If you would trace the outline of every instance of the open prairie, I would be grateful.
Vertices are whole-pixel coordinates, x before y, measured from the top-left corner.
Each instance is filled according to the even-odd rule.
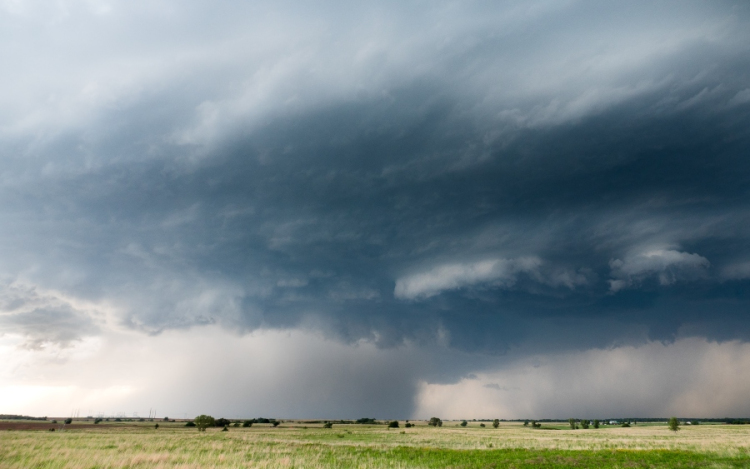
[[[160,422],[157,430],[152,423],[102,423],[95,427],[84,422],[76,422],[65,429],[54,431],[7,430],[0,432],[0,468],[196,468],[203,467],[230,468],[248,467],[271,468],[390,468],[413,467],[424,468],[625,467],[750,467],[750,426],[710,425],[684,427],[677,433],[670,432],[665,425],[640,425],[629,428],[607,427],[595,430],[568,430],[563,424],[534,429],[513,423],[504,423],[497,429],[474,422],[464,429],[449,421],[441,428],[427,427],[423,422],[412,428],[390,429],[383,425],[335,425],[330,429],[306,422],[285,422],[276,428],[259,424],[249,428],[231,427],[225,432],[213,427],[204,433],[184,426],[184,422]]]

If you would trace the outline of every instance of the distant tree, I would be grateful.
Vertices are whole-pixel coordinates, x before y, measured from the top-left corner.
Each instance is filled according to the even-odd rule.
[[[213,417],[206,415],[200,415],[194,419],[195,426],[198,427],[199,432],[205,432],[206,428],[210,427],[215,425],[216,421]]]
[[[437,427],[441,427],[442,425],[442,420],[436,417],[431,417],[428,423],[429,426]]]
[[[571,418],[568,420],[570,428],[574,430],[579,428],[575,418]]]
[[[253,423],[251,420],[245,420],[242,425],[242,427],[251,427]]]
[[[580,424],[583,429],[588,429],[590,424],[590,421],[587,419],[581,419]]]
[[[155,429],[158,429],[159,428],[159,424],[157,422],[155,425]]]
[[[593,427],[596,429],[600,428],[600,421],[597,419],[596,418],[593,422]]]
[[[620,426],[626,428],[630,428],[631,426],[629,422],[625,422]]]
[[[189,421],[184,425],[187,427],[196,427],[196,425],[193,421]]]
[[[483,427],[483,429],[486,425],[484,423],[480,423],[480,427]]]
[[[395,421],[390,421],[388,425],[388,428],[399,428],[399,422],[394,420]]]
[[[464,420],[459,424],[463,427],[466,427],[468,423],[466,420]]]
[[[94,424],[98,424],[104,420],[100,418],[96,418],[94,421]]]
[[[72,424],[72,418],[67,418],[64,420],[64,424]]]
[[[169,421],[169,419],[166,415],[163,419],[163,421]]]
[[[274,419],[271,423],[274,428],[278,426],[280,423],[280,421],[275,420]]]
[[[218,427],[223,427],[227,426],[231,424],[230,420],[229,420],[225,418],[220,418],[215,420],[214,425]]]
[[[328,428],[328,429],[332,428],[333,424],[332,422],[326,422],[323,424],[323,428]]]
[[[228,426],[224,426],[222,430],[222,432],[228,432]]]
[[[232,425],[235,427],[240,427],[241,424],[238,422],[236,422]]]
[[[405,424],[405,428],[410,428],[414,426],[409,422],[407,421]]]
[[[680,424],[679,420],[675,417],[671,417],[668,421],[668,427],[671,431],[676,432],[679,430]]]
[[[498,428],[500,424],[500,423],[499,419],[494,419],[492,424],[494,428]]]
[[[52,420],[51,423],[53,424],[57,424],[58,423],[57,420]]]
[[[377,423],[376,419],[372,418],[360,418],[355,421],[356,424],[375,424]]]
[[[532,428],[541,428],[541,423],[538,423],[537,421],[533,421],[531,422]]]
[[[529,420],[525,420],[523,425],[526,426],[530,425],[529,424]]]
[[[697,420],[695,420],[691,422],[693,423],[691,424],[695,425],[699,425],[701,423]]]

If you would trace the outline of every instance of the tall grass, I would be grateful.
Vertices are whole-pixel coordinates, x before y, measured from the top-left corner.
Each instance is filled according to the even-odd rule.
[[[743,426],[702,426],[684,429],[675,434],[663,426],[585,430],[539,430],[504,424],[500,428],[458,427],[431,428],[422,426],[405,430],[387,429],[383,426],[337,425],[330,429],[281,426],[275,429],[266,427],[232,428],[226,433],[213,428],[204,434],[174,425],[165,425],[156,430],[149,426],[125,428],[112,425],[93,430],[69,430],[64,432],[0,431],[0,468],[232,468],[248,467],[269,468],[391,468],[576,467],[750,467],[750,428]]]

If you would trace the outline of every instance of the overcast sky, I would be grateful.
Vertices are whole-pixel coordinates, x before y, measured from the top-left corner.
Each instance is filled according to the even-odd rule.
[[[42,415],[148,413],[181,417],[205,413],[228,417],[335,418],[532,418],[750,415],[750,7],[744,2],[428,1],[341,2],[116,0],[0,1],[0,412]]]

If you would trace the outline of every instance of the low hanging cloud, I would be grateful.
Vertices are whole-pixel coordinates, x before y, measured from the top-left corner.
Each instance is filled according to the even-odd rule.
[[[655,249],[627,257],[623,260],[615,259],[609,262],[611,270],[610,290],[614,292],[636,286],[650,278],[655,278],[661,286],[671,285],[677,282],[694,280],[707,277],[707,270],[711,264],[706,258],[697,254],[673,250]]]
[[[456,290],[469,287],[512,288],[517,282],[520,276],[524,275],[536,282],[553,287],[563,286],[572,289],[588,282],[586,275],[566,269],[549,269],[541,259],[532,256],[512,259],[491,259],[468,263],[457,263],[440,265],[427,271],[402,277],[397,280],[394,292],[395,298],[412,300],[429,298],[445,291]]]
[[[4,334],[15,334],[24,338],[23,346],[34,349],[39,349],[47,345],[66,347],[86,337],[97,335],[100,331],[99,325],[101,313],[90,307],[77,305],[69,299],[53,292],[39,292],[35,287],[15,282],[6,282],[0,286],[0,337]]]
[[[408,299],[428,298],[438,294],[443,291],[452,290],[479,284],[490,284],[496,287],[509,287],[515,284],[518,274],[536,271],[541,264],[539,259],[531,257],[518,259],[493,259],[464,264],[459,263],[442,265],[431,269],[427,272],[411,275],[397,280],[394,292],[395,298]]]

